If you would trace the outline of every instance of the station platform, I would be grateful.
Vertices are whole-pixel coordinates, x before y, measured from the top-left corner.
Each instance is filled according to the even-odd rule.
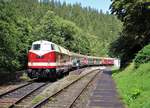
[[[113,80],[111,75],[111,71],[106,71],[102,72],[100,75],[99,73],[98,79],[96,84],[96,88],[93,91],[91,95],[88,103],[87,108],[125,108],[125,107],[120,97],[119,98],[119,94],[117,92],[116,86],[114,81]]]

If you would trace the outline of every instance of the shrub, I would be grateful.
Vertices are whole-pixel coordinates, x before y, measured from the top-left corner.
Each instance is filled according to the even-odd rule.
[[[134,60],[135,65],[136,69],[140,64],[147,63],[150,61],[150,44],[146,46],[141,50],[139,51]]]

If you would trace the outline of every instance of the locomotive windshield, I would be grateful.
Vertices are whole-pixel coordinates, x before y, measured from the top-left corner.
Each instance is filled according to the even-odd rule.
[[[46,51],[52,50],[51,49],[51,44],[45,44],[47,43],[43,44],[42,43],[42,47],[41,50]]]
[[[52,49],[53,51],[54,49],[53,50],[51,44],[43,43],[41,44],[33,44],[32,49],[33,50],[37,50],[48,51]]]
[[[32,49],[35,50],[40,50],[41,45],[39,44],[34,44]]]

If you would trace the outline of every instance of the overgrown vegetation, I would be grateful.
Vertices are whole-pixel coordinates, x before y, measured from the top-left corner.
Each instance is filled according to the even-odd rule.
[[[150,45],[146,45],[142,50],[141,49],[135,58],[132,64],[130,65],[125,69],[121,71],[115,71],[114,75],[113,73],[114,78],[116,81],[118,89],[120,93],[123,98],[124,102],[130,107],[128,108],[149,108],[150,104],[150,102],[148,101],[150,98],[150,84],[149,86],[150,80],[150,61],[149,57],[150,53]]]
[[[0,3],[0,70],[1,72],[5,71],[9,71],[9,70],[13,71],[17,69],[19,69],[19,67],[22,67],[25,62],[26,54],[29,42],[31,38],[32,27],[29,22],[29,20],[19,15],[17,14],[19,14],[10,2],[8,2],[1,0]],[[20,62],[20,61],[22,61],[21,65]]]
[[[117,72],[113,74],[114,78],[116,81],[119,92],[122,97],[124,102],[128,107],[129,108],[149,108],[150,104],[150,84],[150,61],[149,63],[143,64],[141,64],[136,70],[134,64],[129,65],[125,70],[121,71],[117,71]]]
[[[134,60],[135,66],[136,67],[137,67],[141,64],[142,64],[146,63],[150,61],[150,45],[145,46],[142,50],[139,51]]]
[[[124,103],[130,108],[149,108],[150,106],[150,76],[150,19],[149,21],[150,13],[150,9],[149,4],[150,6],[150,0],[112,0],[111,10],[113,14],[117,15],[117,16],[123,23],[123,29],[119,36],[115,41],[111,43],[109,53],[112,56],[116,57],[120,57],[120,58],[122,62],[122,66],[127,66],[127,67],[121,70],[115,71],[114,72],[113,76],[116,81],[117,86],[121,96],[122,96]],[[129,65],[127,64],[132,63]]]
[[[149,1],[150,3],[150,0],[112,0],[111,10],[113,14],[117,15],[117,16],[123,23],[123,31],[121,32],[119,37],[111,44],[110,49],[110,55],[113,56],[120,57],[123,65],[125,65],[133,60],[137,52],[143,48],[146,45],[150,43],[150,19],[149,21],[150,13],[150,9],[147,2]]]
[[[61,4],[60,2],[54,2],[53,0],[49,2],[38,2],[38,0],[0,0],[0,72],[10,72],[18,70],[26,69],[27,59],[27,53],[30,47],[32,42],[40,39],[47,40],[51,41],[57,44],[61,45],[70,50],[78,53],[79,52],[83,54],[93,55],[98,56],[106,56],[108,51],[108,47],[109,43],[113,41],[117,37],[117,33],[121,30],[121,23],[117,20],[115,16],[103,13],[89,7],[84,8],[79,4],[72,5],[68,5],[65,3]]]

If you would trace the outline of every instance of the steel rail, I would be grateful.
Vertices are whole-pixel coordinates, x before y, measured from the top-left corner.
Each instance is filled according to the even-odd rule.
[[[20,98],[18,100],[8,107],[8,108],[12,108],[16,106],[18,104],[24,99],[36,91],[43,87],[47,85],[49,83],[45,83],[41,85],[35,89],[34,89]]]
[[[60,88],[62,89],[52,95],[44,99],[38,103],[33,106],[32,108],[38,108],[49,101],[49,99],[57,95],[63,91],[63,90],[68,88],[69,87],[73,84],[75,83],[86,76],[90,74],[94,71],[98,70],[100,69],[97,69],[93,70],[82,76],[77,79],[76,80],[72,82],[68,85],[62,88]]]
[[[33,82],[33,81],[26,84],[24,84],[20,86],[10,90],[4,93],[0,94],[0,98],[1,98],[6,95],[17,90],[29,85],[33,83]]]
[[[86,85],[78,95],[74,100],[69,106],[69,107],[66,108],[72,108],[72,107],[76,101],[86,89],[89,85],[95,78],[99,73],[98,71],[90,80],[89,82],[88,80],[88,83]]]

